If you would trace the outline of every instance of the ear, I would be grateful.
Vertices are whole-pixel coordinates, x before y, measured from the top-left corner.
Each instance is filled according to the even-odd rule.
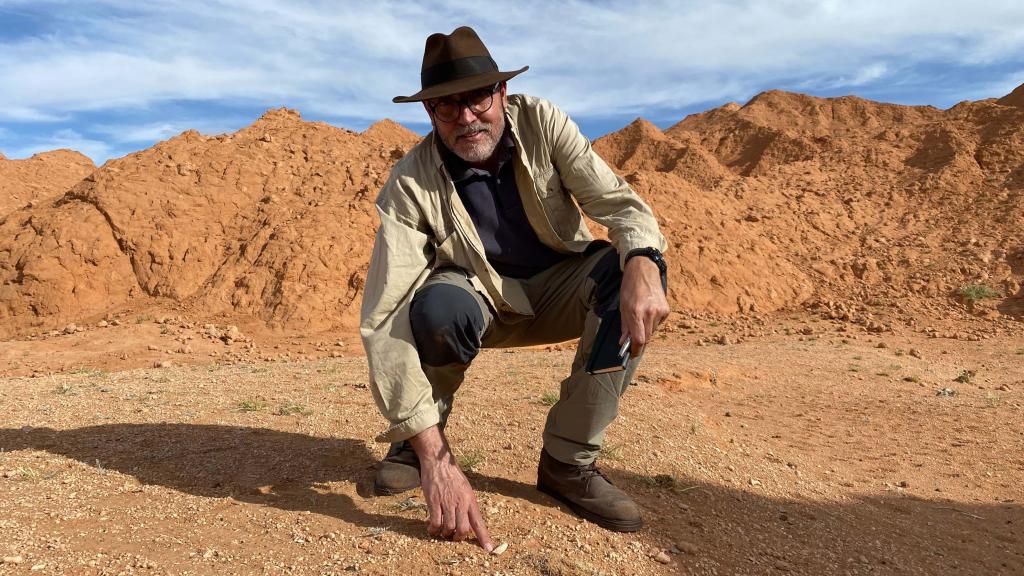
[[[507,89],[507,81],[502,81],[501,84],[499,91],[500,91],[500,96],[504,107],[507,108],[508,104]]]

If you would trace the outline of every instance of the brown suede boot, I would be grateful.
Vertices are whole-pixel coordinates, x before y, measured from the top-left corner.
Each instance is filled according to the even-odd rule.
[[[374,493],[379,496],[394,495],[416,488],[420,485],[420,466],[418,458],[411,444],[406,441],[391,444],[386,455],[378,465],[373,486]]]
[[[566,464],[551,457],[546,450],[542,450],[538,471],[537,489],[550,495],[566,505],[577,515],[606,529],[618,532],[635,532],[643,526],[640,510],[629,496],[614,486],[610,481],[596,466],[596,462],[586,465]]]

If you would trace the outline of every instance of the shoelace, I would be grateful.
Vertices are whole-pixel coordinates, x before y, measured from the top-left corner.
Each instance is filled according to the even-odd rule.
[[[612,484],[611,480],[599,469],[597,469],[596,461],[586,465],[577,466],[577,472],[580,474],[581,478],[585,480],[585,490],[589,492],[590,483],[594,477],[600,477],[610,484]]]

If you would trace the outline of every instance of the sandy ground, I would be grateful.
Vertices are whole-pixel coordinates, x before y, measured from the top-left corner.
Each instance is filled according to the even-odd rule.
[[[371,440],[382,425],[367,388],[366,366],[356,343],[312,342],[320,357],[279,348],[227,363],[225,353],[212,356],[201,346],[226,346],[220,341],[197,339],[195,352],[183,355],[139,345],[139,333],[158,341],[178,337],[149,322],[63,336],[65,357],[44,342],[4,342],[0,348],[7,367],[0,387],[0,574],[669,574],[1024,574],[1024,338],[1016,332],[975,342],[910,335],[837,332],[834,324],[799,315],[774,319],[774,329],[732,345],[695,345],[700,328],[667,334],[651,348],[609,434],[601,468],[641,503],[647,524],[637,535],[612,534],[579,519],[533,487],[544,414],[571,359],[571,347],[481,353],[458,397],[448,435],[477,492],[494,538],[510,545],[502,556],[487,556],[475,544],[434,541],[426,535],[422,493],[372,498],[369,488],[375,463],[385,449]],[[151,367],[171,355],[176,361],[164,368]]]

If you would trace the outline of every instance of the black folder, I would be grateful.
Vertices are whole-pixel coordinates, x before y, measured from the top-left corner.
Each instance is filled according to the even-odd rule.
[[[621,314],[617,307],[605,312],[601,319],[585,370],[590,374],[600,374],[624,370],[630,356],[630,351],[628,347],[623,355],[619,355],[621,347],[619,340],[621,336]]]

